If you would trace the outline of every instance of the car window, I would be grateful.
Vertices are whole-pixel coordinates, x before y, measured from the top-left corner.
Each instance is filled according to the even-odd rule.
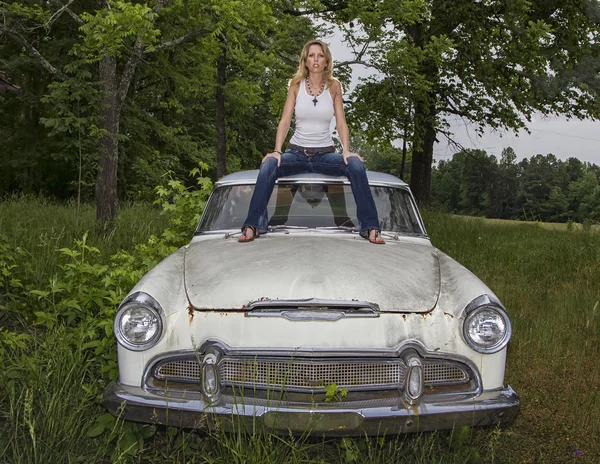
[[[306,227],[311,228],[326,227],[359,228],[356,216],[356,206],[350,185],[336,184],[283,184],[276,185],[268,203],[268,226],[273,227]],[[250,185],[221,186],[212,193],[196,233],[210,231],[240,229],[245,220],[254,186]],[[370,186],[378,213],[382,230],[410,234],[423,234],[411,197],[406,189],[394,187]]]

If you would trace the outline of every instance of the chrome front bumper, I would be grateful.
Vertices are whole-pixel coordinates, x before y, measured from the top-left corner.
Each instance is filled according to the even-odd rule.
[[[224,401],[212,405],[199,398],[171,398],[148,392],[139,387],[126,386],[114,381],[105,391],[104,402],[108,410],[113,414],[129,420],[187,428],[206,428],[217,427],[231,431],[240,427],[250,432],[264,426],[285,433],[292,432],[297,434],[308,433],[315,435],[340,436],[379,435],[449,429],[458,425],[477,426],[511,422],[517,415],[520,403],[517,393],[509,386],[502,390],[486,391],[474,398],[445,402],[428,401],[426,395],[418,405],[399,407],[397,399],[386,405],[366,403],[358,407],[338,403],[334,405],[322,404],[309,406],[252,404],[252,398]]]

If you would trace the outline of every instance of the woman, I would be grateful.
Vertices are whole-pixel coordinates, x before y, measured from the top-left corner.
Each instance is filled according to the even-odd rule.
[[[349,144],[349,131],[344,115],[341,85],[332,75],[332,57],[328,46],[320,40],[314,40],[307,43],[302,50],[298,70],[291,80],[281,119],[277,131],[274,151],[264,156],[250,204],[247,218],[244,224],[239,242],[250,242],[259,235],[259,222],[265,214],[266,208],[277,178],[304,172],[313,172],[337,176],[342,175],[349,178],[356,204],[361,236],[376,244],[383,244],[375,204],[369,187],[362,157],[350,151]],[[335,116],[338,133],[343,147],[343,154],[336,153],[331,132],[331,119]],[[296,116],[296,130],[289,143],[285,152],[281,152],[294,112]]]

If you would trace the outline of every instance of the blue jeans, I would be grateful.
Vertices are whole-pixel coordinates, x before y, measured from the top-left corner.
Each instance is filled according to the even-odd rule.
[[[266,232],[268,223],[267,212],[267,204],[272,193],[275,183],[278,178],[306,172],[311,172],[334,176],[344,176],[349,179],[357,208],[357,218],[359,222],[359,230],[363,233],[371,229],[379,229],[379,222],[376,207],[368,183],[364,164],[358,157],[349,157],[347,166],[340,153],[319,153],[309,156],[303,152],[294,150],[288,150],[282,154],[279,167],[275,158],[268,158],[261,164],[253,195],[249,207],[248,215],[243,225],[257,227],[262,233]]]

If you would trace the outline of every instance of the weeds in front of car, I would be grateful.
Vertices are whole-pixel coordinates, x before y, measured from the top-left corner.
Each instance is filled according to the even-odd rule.
[[[90,383],[94,382],[92,377],[93,371],[90,361],[81,347],[81,342],[76,333],[58,327],[50,333],[43,334],[31,333],[27,341],[27,346],[9,350],[3,360],[4,368],[0,388],[4,397],[0,403],[0,462],[31,464],[57,462],[97,462],[105,454],[102,446],[88,447],[87,430],[102,411]]]
[[[165,427],[152,427],[116,419],[105,412],[100,399],[107,382],[116,375],[116,351],[111,322],[118,300],[145,271],[177,245],[160,235],[167,222],[155,209],[145,206],[123,207],[118,229],[111,235],[95,235],[92,207],[81,207],[78,218],[74,206],[62,206],[40,200],[13,198],[0,204],[0,254],[0,311],[8,315],[0,332],[0,463],[84,462],[205,463],[259,462],[310,463],[427,463],[600,462],[600,415],[600,321],[600,235],[587,230],[553,231],[530,224],[503,224],[427,212],[424,219],[434,244],[470,269],[488,284],[508,308],[513,326],[513,337],[508,349],[506,381],[517,390],[523,405],[515,423],[505,428],[460,428],[450,431],[382,438],[332,439],[272,435],[267,429],[201,432]],[[147,243],[142,237],[153,233],[158,237]],[[179,229],[171,235],[181,237]]]

